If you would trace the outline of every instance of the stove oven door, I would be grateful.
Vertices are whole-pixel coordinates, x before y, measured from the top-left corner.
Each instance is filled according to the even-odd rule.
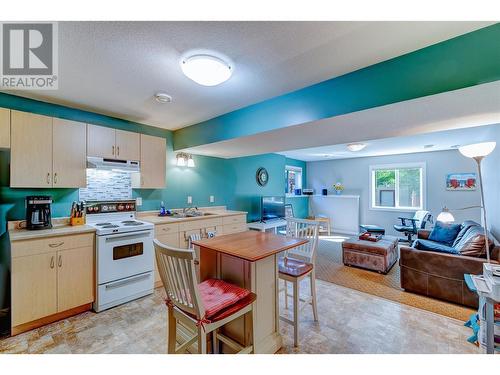
[[[97,236],[97,282],[99,285],[147,272],[154,270],[153,230],[147,230],[141,231],[101,236]]]

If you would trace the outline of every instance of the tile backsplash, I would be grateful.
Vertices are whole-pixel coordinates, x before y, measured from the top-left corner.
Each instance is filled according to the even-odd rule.
[[[79,188],[79,199],[87,201],[94,200],[115,200],[132,199],[132,191],[131,174],[128,172],[124,172],[108,170],[92,169],[87,169],[87,188]]]

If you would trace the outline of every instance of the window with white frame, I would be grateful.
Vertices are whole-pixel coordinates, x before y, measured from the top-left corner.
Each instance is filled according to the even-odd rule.
[[[371,209],[395,210],[417,210],[424,209],[425,205],[425,163],[412,163],[410,164],[402,164],[376,165],[370,166],[370,205]]]
[[[293,166],[285,166],[285,180],[286,184],[285,193],[291,195],[295,194],[295,189],[302,189],[302,168]]]

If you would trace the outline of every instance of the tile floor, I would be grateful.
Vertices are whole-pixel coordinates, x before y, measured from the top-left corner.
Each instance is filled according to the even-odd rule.
[[[319,323],[313,322],[311,309],[307,307],[303,309],[300,321],[301,333],[299,349],[293,347],[293,328],[282,322],[280,328],[284,338],[284,346],[279,353],[476,353],[483,352],[465,340],[471,334],[471,330],[462,326],[462,322],[332,284],[317,280]],[[14,337],[0,340],[0,352],[7,353],[164,353],[166,346],[165,309],[160,288],[154,294],[98,314],[87,312]],[[304,285],[302,290],[306,291],[308,286]]]

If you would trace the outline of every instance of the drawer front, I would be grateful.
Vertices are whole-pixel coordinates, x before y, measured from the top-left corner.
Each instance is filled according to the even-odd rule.
[[[155,226],[155,238],[163,235],[174,234],[179,232],[179,224],[177,223],[173,223],[171,224],[159,224]]]
[[[185,231],[197,229],[200,229],[208,227],[213,227],[218,225],[222,225],[222,218],[213,218],[211,219],[200,219],[191,221],[187,221],[179,224],[179,227],[180,231]]]
[[[192,234],[202,234],[200,229],[197,229],[193,230],[183,231],[179,233],[179,244],[180,248],[188,248],[189,246],[189,236]]]
[[[223,227],[223,234],[229,234],[247,231],[248,229],[246,224],[242,224],[241,223],[237,224],[233,224],[225,225]]]
[[[246,215],[233,215],[235,216],[231,216],[223,217],[223,223],[224,225],[233,224],[242,224],[246,223]]]
[[[87,234],[70,235],[22,241],[16,241],[11,243],[11,254],[12,258],[47,253],[55,251],[58,251],[83,247],[94,247],[94,233],[85,233]]]

